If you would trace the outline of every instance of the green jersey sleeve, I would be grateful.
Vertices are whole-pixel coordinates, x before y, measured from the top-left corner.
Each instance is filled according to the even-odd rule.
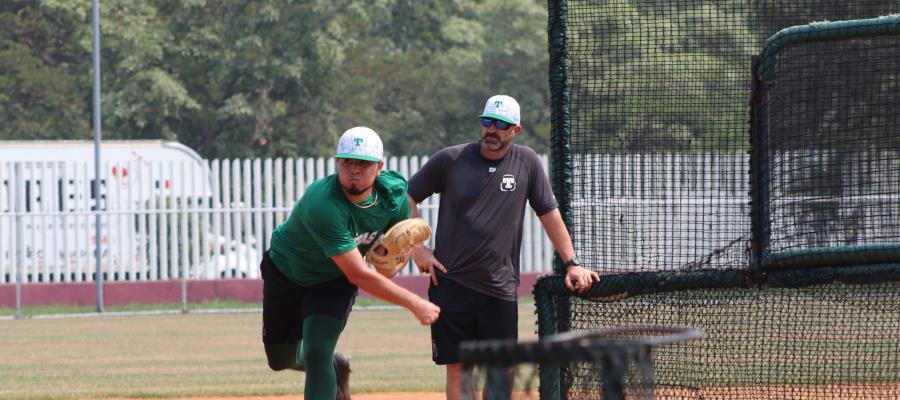
[[[329,258],[333,256],[347,252],[357,247],[357,244],[352,234],[349,230],[348,215],[346,212],[340,212],[340,208],[333,205],[326,205],[322,207],[317,207],[314,203],[309,206],[304,208],[304,217],[302,221],[310,235],[311,239],[321,248],[325,256]]]

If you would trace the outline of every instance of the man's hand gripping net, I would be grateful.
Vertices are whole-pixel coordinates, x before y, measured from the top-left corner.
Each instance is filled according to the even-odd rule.
[[[407,263],[413,247],[429,238],[432,232],[430,227],[422,218],[411,218],[399,222],[393,226],[374,243],[366,254],[366,261],[380,271],[392,274]]]

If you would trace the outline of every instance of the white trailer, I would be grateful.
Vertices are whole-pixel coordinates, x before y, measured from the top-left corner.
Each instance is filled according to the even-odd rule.
[[[102,269],[107,280],[167,279],[181,276],[189,264],[194,276],[213,277],[216,268],[208,268],[209,261],[225,263],[234,256],[222,242],[225,238],[211,237],[196,211],[202,209],[209,210],[215,188],[206,162],[193,150],[179,143],[162,141],[123,141],[107,140],[102,142],[100,181]],[[93,141],[0,141],[0,283],[15,281],[15,272],[21,272],[24,282],[84,281],[93,279],[96,236],[95,221],[96,197],[92,188],[95,174]]]
[[[183,144],[158,140],[106,140],[101,143],[101,192],[136,190],[145,200],[157,189],[182,197],[182,187],[166,177],[160,170],[168,166],[175,168],[185,166],[193,170],[193,175],[184,178],[209,181],[210,175],[203,158],[193,150]],[[65,193],[72,200],[82,200],[89,192],[76,193],[73,188],[86,182],[89,186],[94,174],[94,141],[64,141],[0,141],[0,160],[4,189],[8,189],[8,180],[15,163],[23,163],[25,170],[48,170],[56,173],[55,179],[67,179],[57,193]],[[39,185],[33,188],[36,195],[32,197],[39,207],[44,200],[39,196],[42,182],[52,176],[35,176],[30,180]],[[70,212],[94,206],[93,202],[88,203],[71,201],[68,205]],[[55,210],[62,211],[62,207],[56,203]],[[0,196],[0,201],[5,201],[7,196]],[[4,210],[8,208],[7,204],[1,203]],[[45,204],[53,210],[54,204]],[[158,166],[157,171],[152,170],[152,166]],[[106,199],[101,193],[101,199],[104,203]],[[128,199],[119,199],[122,203]]]

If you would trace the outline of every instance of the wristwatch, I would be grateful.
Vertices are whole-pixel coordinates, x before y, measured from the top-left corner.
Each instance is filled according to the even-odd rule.
[[[564,267],[576,266],[580,266],[582,265],[578,257],[576,256],[565,262]]]

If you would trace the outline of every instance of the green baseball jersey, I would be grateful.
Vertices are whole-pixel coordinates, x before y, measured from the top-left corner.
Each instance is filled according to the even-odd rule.
[[[380,235],[395,223],[410,217],[411,212],[407,198],[407,182],[398,172],[384,170],[376,179],[373,192],[374,204],[362,206],[353,203],[346,198],[336,173],[312,183],[295,206],[287,220],[278,225],[273,232],[269,251],[269,255],[276,267],[293,282],[305,287],[325,282],[343,275],[331,257],[358,248],[363,255]]]

